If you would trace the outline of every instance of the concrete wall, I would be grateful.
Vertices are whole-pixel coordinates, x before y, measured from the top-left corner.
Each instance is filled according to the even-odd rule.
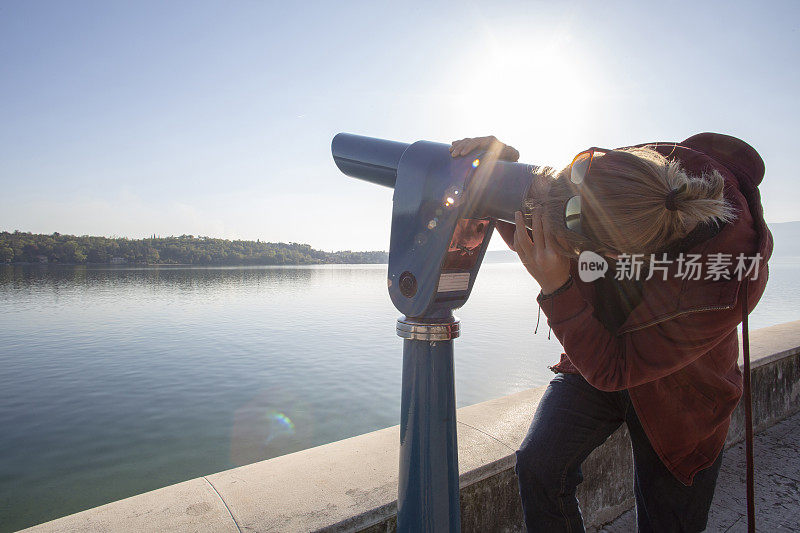
[[[399,430],[397,426],[173,485],[52,521],[26,530],[39,532],[94,531],[395,531]],[[522,441],[544,388],[536,388],[457,410],[462,521],[463,531],[523,531],[514,470],[514,451]],[[800,409],[800,321],[751,332],[751,340],[754,417],[759,431]],[[624,426],[588,457],[583,467],[585,479],[578,492],[588,530],[612,520],[634,504],[631,490],[632,464],[627,431]],[[739,408],[733,418],[728,444],[743,439],[743,414]]]

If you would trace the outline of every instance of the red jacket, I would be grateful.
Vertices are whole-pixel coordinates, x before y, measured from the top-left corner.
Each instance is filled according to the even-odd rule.
[[[702,254],[702,277],[706,278],[709,253],[732,254],[731,280],[685,280],[674,274],[678,264],[671,262],[666,282],[660,273],[642,283],[642,301],[634,308],[620,328],[613,335],[593,314],[597,295],[592,284],[579,281],[576,260],[571,263],[573,282],[568,289],[551,297],[538,299],[550,326],[564,348],[561,361],[552,369],[562,372],[579,372],[592,386],[605,391],[628,390],[638,416],[656,452],[675,477],[685,484],[691,484],[694,474],[712,464],[724,445],[732,413],[742,394],[743,378],[738,362],[737,326],[742,320],[742,292],[748,290],[748,308],[752,309],[760,299],[768,278],[767,261],[772,251],[772,237],[764,221],[758,186],[764,175],[764,163],[754,149],[739,139],[714,133],[701,133],[679,143],[651,143],[664,156],[679,159],[687,173],[699,175],[715,168],[725,179],[725,196],[737,210],[737,218],[711,238],[688,249],[687,253]],[[749,257],[761,255],[757,274],[746,275],[747,281],[739,281],[733,270],[740,252]],[[503,223],[498,228],[505,238],[513,236],[513,226]]]

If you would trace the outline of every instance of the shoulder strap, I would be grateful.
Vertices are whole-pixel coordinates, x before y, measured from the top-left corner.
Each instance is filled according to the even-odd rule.
[[[751,392],[749,340],[748,317],[749,310],[748,301],[748,278],[745,276],[742,312],[742,332],[744,367],[744,389],[745,415],[745,444],[747,488],[747,505],[748,533],[755,533],[754,487],[753,440]]]

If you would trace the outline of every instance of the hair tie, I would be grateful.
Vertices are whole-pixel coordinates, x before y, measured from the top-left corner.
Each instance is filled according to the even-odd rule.
[[[675,188],[671,189],[667,196],[665,200],[665,208],[671,211],[676,211],[677,207],[675,204],[675,199],[677,195],[682,192],[686,189],[687,185],[688,184],[684,183],[679,188]]]

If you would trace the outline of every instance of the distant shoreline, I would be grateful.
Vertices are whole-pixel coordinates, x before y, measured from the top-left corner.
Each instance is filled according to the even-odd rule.
[[[217,239],[203,236],[188,235],[161,237],[155,235],[144,239],[112,238],[86,235],[36,234],[17,231],[11,232],[0,232],[0,264],[35,264],[137,266],[171,265],[196,266],[271,266],[325,264],[380,264],[388,262],[388,253],[384,251],[345,251],[329,252],[314,249],[308,244]]]

